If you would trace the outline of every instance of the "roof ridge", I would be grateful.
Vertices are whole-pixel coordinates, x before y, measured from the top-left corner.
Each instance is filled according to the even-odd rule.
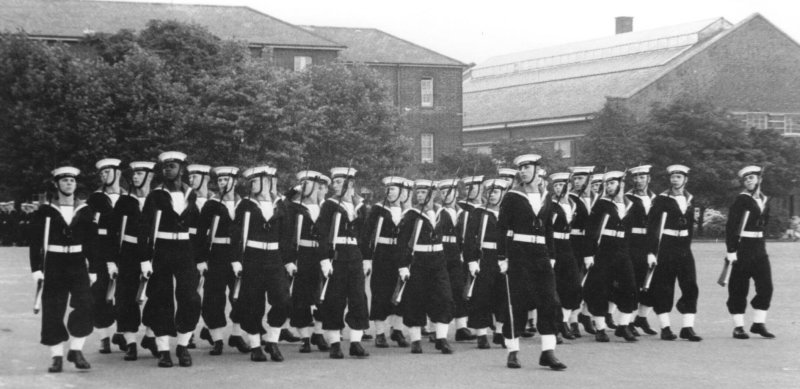
[[[277,18],[273,16],[252,8],[248,6],[238,6],[244,8],[256,13],[274,20],[278,22],[293,28],[315,36],[323,40],[338,46],[341,47],[347,47],[340,43],[332,41],[326,38],[307,30],[307,29],[303,28],[299,25],[292,24],[281,19]]]

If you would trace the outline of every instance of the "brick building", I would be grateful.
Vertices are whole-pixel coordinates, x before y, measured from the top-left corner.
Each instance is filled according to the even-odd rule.
[[[682,93],[701,97],[730,112],[741,120],[744,127],[780,129],[787,136],[800,136],[800,45],[761,15],[755,14],[736,24],[720,18],[645,31],[632,32],[632,17],[617,18],[617,34],[610,37],[494,57],[466,72],[464,80],[464,114],[463,147],[491,153],[491,144],[501,138],[523,138],[536,140],[562,151],[564,157],[574,160],[579,152],[575,141],[590,129],[593,115],[602,108],[608,99],[614,99],[632,111],[637,118],[644,117],[653,103],[668,103]],[[781,201],[782,207],[795,214],[800,211],[800,197],[796,194]]]

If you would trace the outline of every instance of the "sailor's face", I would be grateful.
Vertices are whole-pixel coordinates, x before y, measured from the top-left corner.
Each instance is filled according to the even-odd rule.
[[[181,165],[177,162],[172,161],[164,163],[162,170],[163,175],[165,179],[172,181],[178,178],[180,174]]]
[[[610,180],[605,183],[605,190],[606,194],[610,196],[616,194],[617,189],[619,186],[619,181],[615,179],[616,180]]]
[[[337,177],[332,180],[332,188],[334,192],[338,195],[343,195],[342,190],[344,186],[345,180],[345,178],[341,177]]]
[[[444,195],[443,202],[446,204],[450,204],[454,201],[456,196],[456,192],[455,188],[450,188],[452,189],[445,189],[443,193],[444,193]]]
[[[557,182],[553,183],[553,189],[556,194],[561,194],[566,184],[566,182],[560,181],[561,182]]]
[[[677,189],[683,187],[687,181],[688,180],[686,176],[680,173],[675,173],[670,175],[670,184],[671,184],[673,188]]]
[[[105,168],[100,171],[100,178],[104,185],[109,185],[113,184],[116,178],[115,169],[113,168]]]
[[[754,191],[761,180],[760,181],[760,176],[756,174],[748,174],[750,175],[746,175],[743,179],[743,183],[745,187],[748,191]]]
[[[135,171],[132,176],[132,179],[133,183],[136,187],[140,187],[145,181],[148,172],[141,170],[137,171]]]
[[[193,173],[189,175],[189,183],[192,188],[192,189],[196,190],[200,188],[203,182],[204,175],[195,173]]]
[[[646,174],[638,174],[633,177],[634,187],[637,190],[641,191],[646,190],[650,180],[650,176]]]
[[[262,177],[257,176],[250,179],[249,181],[251,194],[255,195],[261,192],[262,192],[263,182]]]
[[[502,195],[502,190],[498,188],[494,188],[489,192],[488,196],[488,200],[490,204],[498,204],[501,199]]]
[[[387,188],[387,202],[391,203],[395,203],[399,198],[401,190],[398,186],[394,185],[392,185]]]
[[[532,164],[527,164],[519,167],[518,170],[520,179],[524,182],[530,182],[534,176],[536,172],[536,165]]]
[[[573,176],[573,188],[580,188],[585,184],[588,177],[584,175],[575,175],[577,176]]]
[[[224,175],[226,176],[221,176],[217,177],[217,185],[221,192],[226,192],[230,191],[233,181],[231,176],[230,176]]]
[[[426,199],[428,195],[429,190],[427,189],[416,189],[415,192],[415,196],[417,204],[424,204]]]
[[[64,177],[59,179],[57,183],[58,188],[60,192],[62,192],[67,195],[71,195],[75,192],[76,188],[76,181],[74,177]]]
[[[591,191],[596,194],[599,192],[602,181],[597,181],[597,182],[593,182],[591,185]]]

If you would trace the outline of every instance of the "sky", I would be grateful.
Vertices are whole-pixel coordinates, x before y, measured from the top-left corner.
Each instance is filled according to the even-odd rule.
[[[631,0],[526,0],[457,1],[449,0],[414,0],[392,1],[370,0],[303,0],[281,1],[251,0],[120,0],[125,1],[246,6],[295,25],[306,25],[375,28],[409,41],[465,63],[481,63],[490,57],[566,43],[595,39],[613,35],[617,16],[633,16],[633,31],[638,31],[714,18],[722,17],[735,24],[757,11],[796,41],[800,41],[800,2],[789,0],[663,0],[659,1]]]

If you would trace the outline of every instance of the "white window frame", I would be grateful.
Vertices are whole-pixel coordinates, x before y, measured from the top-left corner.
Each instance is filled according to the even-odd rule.
[[[421,133],[420,136],[420,142],[421,150],[420,155],[422,163],[434,163],[434,133]]]
[[[433,78],[427,77],[421,79],[420,83],[421,93],[421,107],[433,107],[434,103],[434,89]]]
[[[295,56],[294,59],[294,71],[302,71],[306,69],[307,67],[311,66],[313,61],[311,56]]]

